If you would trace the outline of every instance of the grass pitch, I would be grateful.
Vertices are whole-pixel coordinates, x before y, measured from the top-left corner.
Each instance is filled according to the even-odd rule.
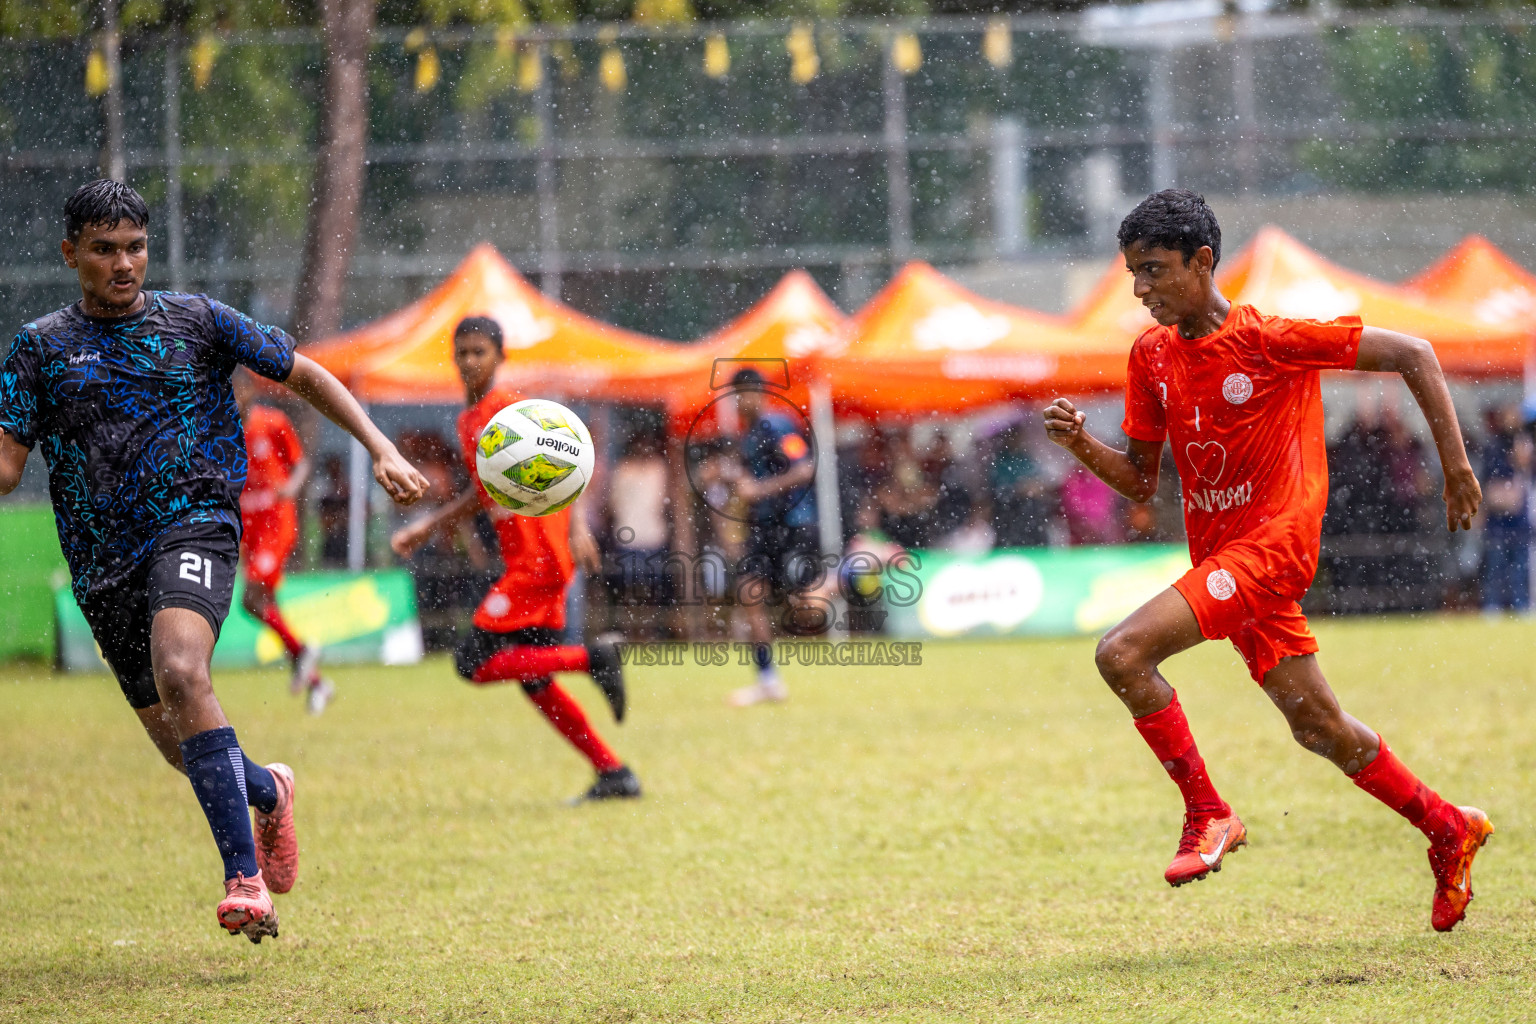
[[[439,1021],[1125,1020],[1515,1021],[1536,1017],[1536,868],[1531,832],[1536,764],[1536,623],[1462,618],[1320,624],[1323,666],[1348,709],[1383,732],[1405,760],[1452,800],[1482,805],[1499,831],[1477,862],[1470,918],[1448,937],[1429,930],[1430,877],[1419,834],[1298,746],[1225,644],[1209,644],[1168,664],[1217,783],[1243,816],[1253,840],[1212,880],[1173,892],[1160,880],[1181,823],[1177,795],[1091,667],[1092,641],[926,645],[922,668],[790,669],[791,703],[739,711],[721,702],[747,669],[633,668],[631,723],[615,728],[584,678],[566,680],[648,788],[636,805],[563,807],[590,779],[584,766],[511,687],[470,689],[439,659],[411,669],[336,669],[341,698],[322,719],[307,719],[277,672],[222,675],[216,685],[249,753],[296,767],[302,867],[295,892],[278,898],[283,937],[254,946],[215,928],[220,864],[186,782],[159,762],[111,681],[0,669],[0,1020]]]

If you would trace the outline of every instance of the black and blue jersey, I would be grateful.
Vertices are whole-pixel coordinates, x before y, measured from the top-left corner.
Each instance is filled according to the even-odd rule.
[[[812,457],[811,445],[804,430],[783,414],[768,412],[761,415],[741,439],[740,450],[748,469],[755,479],[765,479],[781,475],[792,467]],[[783,526],[808,526],[817,523],[817,512],[810,484],[761,500],[751,505],[750,518],[753,523],[771,523]]]
[[[142,312],[113,321],[86,316],[77,303],[24,326],[0,367],[0,428],[28,447],[37,447],[46,462],[60,543],[71,571],[76,600],[120,583],[143,561],[160,535],[176,524],[223,523],[240,533],[239,499],[247,472],[247,456],[230,378],[238,363],[278,382],[287,378],[294,362],[294,339],[206,296],[147,291]]]

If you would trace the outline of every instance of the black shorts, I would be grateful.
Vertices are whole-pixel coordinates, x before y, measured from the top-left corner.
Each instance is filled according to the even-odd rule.
[[[781,601],[785,595],[806,593],[822,583],[825,571],[822,565],[816,528],[812,526],[794,526],[752,523],[749,527],[745,553],[737,567],[738,576],[753,576],[766,581],[771,588],[774,602]]]
[[[123,583],[92,593],[81,603],[81,609],[104,656],[130,705],[139,710],[160,702],[153,674],[149,642],[155,614],[167,608],[186,608],[200,613],[209,623],[216,639],[229,611],[239,553],[238,539],[232,527],[217,522],[170,527],[156,542],[147,558]]]
[[[455,667],[459,675],[467,680],[472,679],[477,670],[496,653],[510,646],[531,646],[546,647],[559,646],[563,641],[562,633],[546,627],[531,627],[504,633],[494,632],[475,627],[455,648]]]

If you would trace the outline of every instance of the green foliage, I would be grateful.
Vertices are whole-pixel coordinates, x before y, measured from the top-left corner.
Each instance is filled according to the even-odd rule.
[[[1458,29],[1378,27],[1336,31],[1328,43],[1333,73],[1346,124],[1413,127],[1468,125],[1497,132],[1500,126],[1527,127],[1536,115],[1536,54],[1525,32],[1478,26]],[[1528,142],[1478,138],[1464,140],[1405,139],[1390,137],[1338,143],[1317,141],[1303,147],[1304,160],[1323,180],[1366,192],[1418,189],[1457,191],[1480,188],[1525,188],[1532,182],[1536,146]]]
[[[206,90],[183,89],[182,142],[187,149],[256,149],[273,155],[288,154],[304,156],[316,133],[318,79],[313,72],[319,51],[297,46],[249,45],[227,48],[220,56]],[[296,163],[190,164],[184,174],[189,195],[218,195],[221,207],[248,223],[271,226],[280,234],[295,235],[302,229],[309,192],[309,164],[303,159]]]

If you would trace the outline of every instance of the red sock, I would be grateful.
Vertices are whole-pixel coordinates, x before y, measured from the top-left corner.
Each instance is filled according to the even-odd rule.
[[[590,761],[598,772],[607,772],[622,767],[622,763],[592,729],[583,710],[558,684],[553,682],[539,690],[529,694],[530,698],[555,728]]]
[[[1419,780],[1396,756],[1378,734],[1379,752],[1371,763],[1350,777],[1357,786],[1403,816],[1433,842],[1455,840],[1462,820],[1455,808]]]
[[[281,614],[275,601],[271,601],[264,608],[260,617],[262,622],[277,633],[291,658],[296,658],[303,649],[305,645],[291,632]]]
[[[1230,813],[1230,808],[1214,789],[1189,728],[1187,720],[1175,694],[1169,705],[1161,710],[1134,720],[1135,726],[1180,790],[1187,810],[1194,813],[1224,815]]]
[[[572,645],[547,647],[543,646],[517,645],[502,649],[490,657],[477,669],[472,678],[475,683],[497,682],[510,680],[533,681],[545,678],[556,672],[567,671],[588,671],[590,666],[589,655],[584,647]]]

